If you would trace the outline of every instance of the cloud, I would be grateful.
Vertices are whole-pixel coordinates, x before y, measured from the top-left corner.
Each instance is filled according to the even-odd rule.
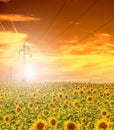
[[[39,61],[37,65],[38,71],[42,76],[42,79],[46,79],[45,78],[52,80],[50,79],[63,80],[72,80],[83,81],[81,80],[88,81],[102,81],[107,82],[112,81],[114,77],[113,72],[114,74],[114,67],[113,69],[114,64],[113,60],[113,56],[99,55],[98,54],[92,55],[93,54],[85,55],[69,55],[65,54],[67,55],[54,56],[38,55],[37,58],[38,58],[37,61]]]
[[[11,0],[0,0],[0,2],[2,2],[6,3],[10,1]]]
[[[47,79],[54,80],[52,79],[61,80],[75,80],[79,81],[98,82],[112,82],[114,78],[114,74],[113,76],[114,70],[114,61],[113,63],[114,49],[113,36],[109,35],[111,34],[102,33],[100,34],[96,34],[88,40],[87,40],[82,43],[77,43],[76,40],[63,40],[59,41],[60,44],[57,43],[58,47],[57,51],[56,48],[52,50],[56,51],[55,52],[55,55],[47,55],[45,52],[43,54],[42,51],[35,51],[38,52],[36,58],[38,62],[37,66],[39,67],[38,71],[40,74],[42,79]],[[47,52],[49,54],[49,48]]]
[[[0,32],[0,46],[2,44],[3,47],[3,44],[10,44],[19,42],[27,37],[27,35],[25,34],[20,33],[6,32]]]
[[[6,32],[0,32],[0,61],[4,63],[8,62],[9,61],[13,58],[14,58],[17,51],[20,47],[22,43],[22,42],[26,37],[27,39],[27,35],[25,34],[20,33]]]
[[[13,21],[17,22],[22,21],[22,22],[27,21],[40,21],[40,19],[38,18],[36,18],[24,15],[18,14],[0,14],[0,21]]]
[[[96,54],[103,54],[110,55],[114,55],[114,44],[112,38],[113,40],[113,36],[109,35],[111,34],[101,33],[103,34],[95,34],[94,36],[83,42],[69,41],[65,40],[67,41],[62,41],[62,40],[59,42],[63,42],[59,45],[59,49],[62,54],[80,55]]]
[[[79,25],[81,23],[73,21],[69,21],[68,23],[70,24],[74,24]]]
[[[42,52],[41,48],[37,48],[37,45],[33,44],[27,43],[33,51],[32,63],[36,62],[35,63],[37,75],[39,80],[72,80],[94,82],[94,81],[99,82],[108,82],[113,81],[114,77],[113,72],[114,74],[114,68],[113,55],[108,55],[109,51],[113,51],[113,43],[110,42],[110,38],[108,37],[113,37],[108,35],[100,34],[101,35],[96,35],[97,39],[91,38],[91,40],[86,42],[85,44],[78,44],[72,45],[72,42],[66,45],[60,46],[60,54],[58,51],[55,55],[46,55],[50,53],[48,49],[47,53],[43,52]],[[0,32],[0,62],[3,63],[10,64],[10,63],[13,57],[15,59],[15,63],[13,60],[13,65],[16,69],[18,72],[17,67],[19,61],[20,63],[20,60],[15,58],[18,55],[14,54],[19,50],[23,43],[22,41],[28,37],[26,34],[19,33],[5,32]],[[104,48],[106,45],[107,54],[100,52],[100,49]],[[93,50],[95,52],[96,50],[96,53],[92,54]],[[72,54],[73,51],[75,51],[75,54]],[[98,43],[100,41],[103,43]],[[98,45],[100,44],[101,46]]]
[[[76,44],[78,42],[75,40],[59,40],[58,43],[67,44]]]

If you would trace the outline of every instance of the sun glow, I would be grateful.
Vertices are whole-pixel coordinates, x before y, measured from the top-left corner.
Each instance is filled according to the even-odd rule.
[[[35,74],[36,70],[34,66],[29,66],[31,65],[27,66],[26,67],[24,71],[24,76],[27,81],[31,81],[34,80],[36,73]]]

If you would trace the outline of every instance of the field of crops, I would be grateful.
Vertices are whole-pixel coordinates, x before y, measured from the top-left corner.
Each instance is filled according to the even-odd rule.
[[[23,84],[19,83],[0,83],[0,130],[114,130],[114,84],[99,84],[83,83],[63,82],[45,83],[24,83]]]

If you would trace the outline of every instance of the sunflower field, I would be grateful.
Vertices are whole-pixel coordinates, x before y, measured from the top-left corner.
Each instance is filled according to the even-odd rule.
[[[107,84],[85,83],[65,82],[46,82],[42,83],[0,83],[0,130],[114,130],[114,84]]]

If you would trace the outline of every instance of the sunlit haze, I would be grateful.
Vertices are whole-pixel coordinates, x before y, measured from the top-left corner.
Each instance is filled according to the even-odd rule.
[[[32,66],[26,66],[25,71],[25,79],[28,81],[30,81],[34,79],[35,73],[35,68]]]
[[[69,81],[98,82],[114,82],[114,17],[114,0],[31,0],[0,0],[0,81],[22,81],[23,77],[25,77],[26,81]],[[25,53],[23,48],[25,42]],[[22,73],[25,72],[25,74]]]

